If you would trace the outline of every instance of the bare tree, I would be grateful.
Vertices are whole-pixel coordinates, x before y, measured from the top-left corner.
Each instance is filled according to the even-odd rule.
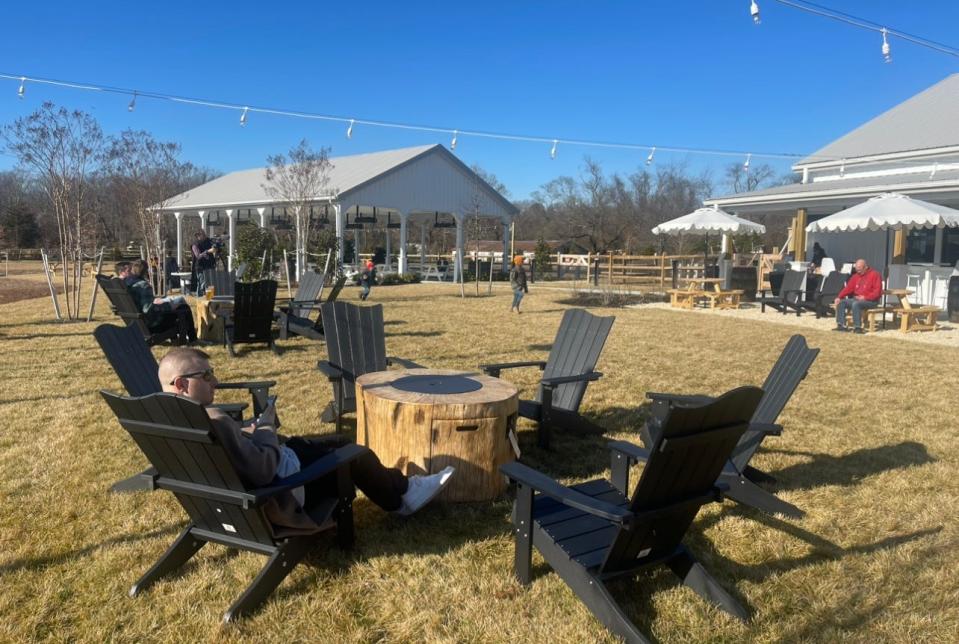
[[[58,108],[52,103],[46,101],[39,110],[4,127],[1,134],[8,151],[16,157],[21,168],[34,174],[39,185],[48,200],[56,218],[58,238],[63,266],[63,285],[67,301],[67,319],[79,318],[83,259],[85,250],[92,254],[96,244],[96,227],[92,224],[94,219],[85,207],[88,179],[101,159],[103,143],[103,132],[94,117],[81,111]]]
[[[306,270],[306,255],[310,233],[310,205],[314,202],[321,200],[327,201],[334,197],[336,190],[328,187],[332,165],[329,160],[329,148],[313,149],[305,139],[289,151],[288,155],[280,154],[267,157],[269,166],[266,171],[267,183],[263,184],[264,189],[273,199],[286,204],[293,210],[295,223],[296,271],[298,279]]]
[[[771,165],[765,164],[754,165],[748,169],[742,164],[736,162],[728,165],[725,170],[725,183],[733,193],[749,192],[765,186],[777,174]]]
[[[469,168],[491,187],[498,192],[504,197],[509,199],[511,195],[505,184],[500,181],[496,175],[488,171],[476,164],[473,165]]]

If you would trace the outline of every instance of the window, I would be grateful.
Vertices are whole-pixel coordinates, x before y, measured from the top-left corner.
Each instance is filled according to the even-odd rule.
[[[943,229],[943,244],[941,256],[941,262],[946,265],[955,266],[959,259],[959,228],[952,227]]]
[[[936,229],[911,229],[906,239],[906,263],[933,263],[935,255],[935,247]]]

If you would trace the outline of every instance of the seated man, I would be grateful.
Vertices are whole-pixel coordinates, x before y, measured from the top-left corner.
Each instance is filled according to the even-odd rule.
[[[147,325],[152,331],[160,332],[173,327],[178,327],[180,343],[198,342],[192,311],[183,296],[159,298],[155,297],[153,289],[146,278],[148,269],[147,262],[136,259],[133,263],[123,262],[116,264],[116,275],[123,281],[139,309],[146,315]]]
[[[281,446],[273,426],[276,411],[270,406],[253,423],[243,426],[217,408],[211,408],[217,383],[207,353],[191,348],[173,348],[160,360],[158,374],[164,391],[183,396],[206,406],[216,436],[239,473],[244,484],[251,488],[266,486],[275,479],[291,475],[346,443],[343,439],[323,442],[296,437],[290,438]],[[351,463],[351,472],[354,483],[372,501],[385,510],[404,515],[412,514],[432,500],[448,483],[455,469],[450,467],[430,476],[405,476],[399,469],[384,467],[374,453],[369,451]],[[280,534],[307,533],[315,531],[318,527],[302,509],[313,495],[328,496],[335,493],[337,483],[334,473],[270,501],[266,509],[267,515]]]
[[[851,310],[852,314],[855,333],[864,333],[862,326],[862,311],[878,306],[882,293],[882,279],[879,273],[871,268],[864,259],[860,258],[855,262],[854,267],[855,272],[838,295],[834,302],[837,324],[836,331],[848,331],[845,322],[847,312]]]

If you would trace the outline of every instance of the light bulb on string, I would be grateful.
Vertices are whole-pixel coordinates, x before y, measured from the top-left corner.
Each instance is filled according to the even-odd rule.
[[[132,112],[135,110],[136,104],[137,93],[135,91],[131,100],[128,105],[127,110],[128,108],[128,112]]]
[[[747,156],[743,165],[743,169],[746,174],[748,175],[750,166],[751,158],[751,153],[747,153]]]
[[[649,154],[646,159],[645,164],[646,166],[650,166],[653,163],[656,150],[656,146],[653,146],[650,151]]]
[[[558,140],[554,139],[552,147],[550,153],[550,158],[555,160],[557,151]]]
[[[750,14],[755,25],[761,24],[760,10],[758,4],[755,0],[751,0],[750,10]]]
[[[247,120],[249,108],[248,107],[244,107],[240,118],[240,125],[244,127],[247,123]]]
[[[18,98],[23,99],[25,94],[25,82],[26,78],[25,77],[21,77],[21,81],[20,85],[18,89]]]
[[[347,139],[351,139],[352,137],[354,123],[354,119],[350,119],[348,128],[346,134]]]
[[[845,176],[845,172],[846,160],[847,159],[843,158],[840,164],[839,175],[841,178]]]
[[[882,45],[881,50],[885,63],[892,63],[891,48],[887,38],[888,34],[888,30],[885,28],[881,28],[882,40]]]
[[[458,130],[454,130],[453,133],[452,139],[450,145],[451,150],[455,150],[456,149],[457,141]]]

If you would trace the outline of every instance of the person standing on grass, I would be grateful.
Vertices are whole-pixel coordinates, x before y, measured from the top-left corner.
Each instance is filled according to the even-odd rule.
[[[194,236],[194,242],[191,247],[192,260],[191,269],[191,284],[195,287],[194,292],[199,297],[205,293],[207,285],[205,279],[204,271],[215,267],[216,260],[213,242],[209,238],[204,229],[199,229]]]
[[[371,260],[367,260],[364,270],[360,273],[359,281],[361,289],[360,299],[364,301],[367,299],[371,291],[372,286],[375,282],[376,273],[375,272],[375,266]]]
[[[870,267],[864,259],[860,258],[854,264],[855,273],[840,292],[834,302],[837,326],[835,330],[842,332],[849,330],[845,324],[847,312],[851,311],[853,319],[854,333],[864,333],[862,326],[862,312],[877,306],[882,294],[882,279],[879,273]]]
[[[528,293],[527,278],[523,265],[525,260],[523,255],[518,255],[514,257],[512,266],[509,275],[510,285],[513,291],[513,299],[510,311],[515,310],[518,314],[521,313],[520,308],[520,303],[526,293]]]
[[[211,421],[212,432],[247,487],[253,488],[266,486],[278,479],[290,476],[348,443],[348,439],[338,435],[322,440],[292,437],[281,443],[275,429],[276,409],[270,404],[255,420],[242,425],[219,409],[212,406],[218,382],[207,354],[196,349],[174,348],[161,359],[158,366],[158,374],[163,391],[181,396],[203,405]],[[406,476],[398,469],[385,467],[372,451],[367,450],[349,464],[353,482],[374,503],[383,509],[401,515],[411,515],[434,499],[448,484],[455,470],[451,465],[435,474]],[[265,512],[272,525],[275,536],[280,537],[317,532],[320,528],[303,508],[309,508],[315,501],[337,493],[337,474],[333,472],[300,488],[282,493],[266,502]]]

